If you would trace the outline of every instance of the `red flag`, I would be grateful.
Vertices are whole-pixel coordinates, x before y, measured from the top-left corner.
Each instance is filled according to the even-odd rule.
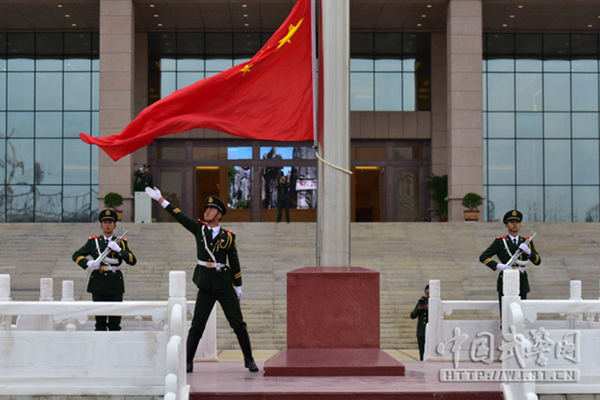
[[[247,138],[283,141],[298,141],[313,139],[313,61],[311,0],[298,0],[287,19],[263,47],[251,60],[174,92],[143,110],[121,133],[99,138],[80,133],[80,137],[87,143],[98,145],[115,161],[149,144],[157,137],[198,128],[212,129]]]

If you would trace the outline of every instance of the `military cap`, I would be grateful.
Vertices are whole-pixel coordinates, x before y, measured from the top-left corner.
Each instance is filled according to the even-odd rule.
[[[520,222],[522,221],[523,217],[522,213],[516,210],[511,210],[506,213],[503,218],[503,223],[506,224],[511,220],[517,220]]]
[[[218,208],[217,209],[222,215],[226,215],[227,209],[225,205],[222,201],[222,200],[215,196],[210,196],[206,198],[205,203],[205,208],[210,207]]]
[[[117,222],[118,218],[117,213],[114,211],[109,209],[105,209],[99,213],[99,221],[101,222],[106,219],[109,219],[115,221],[113,222]]]
[[[146,162],[144,165],[143,163],[143,168],[149,168],[149,166]]]

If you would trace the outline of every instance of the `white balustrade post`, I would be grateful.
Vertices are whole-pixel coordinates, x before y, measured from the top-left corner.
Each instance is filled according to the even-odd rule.
[[[176,340],[179,342],[177,349],[176,385],[178,389],[187,385],[186,370],[186,340],[187,336],[185,331],[186,323],[186,275],[184,271],[171,271],[169,274],[169,319],[168,317],[169,324],[168,328],[169,338],[169,342]],[[173,379],[172,375],[169,380]]]
[[[74,301],[74,294],[73,285],[74,285],[73,281],[63,281],[62,284],[62,297],[61,301]]]
[[[427,361],[427,360],[436,356],[436,348],[438,344],[442,342],[442,319],[443,319],[441,307],[441,287],[440,280],[429,280],[429,290],[430,294],[428,312],[428,322],[426,326],[426,336],[424,360]]]
[[[61,301],[70,302],[74,301],[73,292],[73,281],[62,281],[62,297]],[[77,328],[76,322],[76,318],[67,318],[65,321],[65,329],[68,331],[75,331]]]
[[[579,280],[570,280],[570,296],[569,300],[575,300],[582,301],[582,282]],[[570,324],[570,328],[574,330],[576,321],[583,321],[583,313],[570,313],[569,316]]]
[[[53,278],[40,278],[40,302],[50,301],[54,301],[53,294]],[[39,330],[53,330],[53,321],[52,316],[48,315],[40,315],[38,318],[38,326]]]
[[[520,272],[516,270],[503,271],[502,322],[502,329],[503,339],[507,341],[514,340],[510,334],[523,335],[524,331],[524,317],[519,294],[520,288]],[[535,383],[519,382],[503,382],[504,390],[511,392],[515,399],[528,399],[528,393],[535,393]],[[522,369],[517,357],[509,357],[502,361],[502,369]],[[524,360],[525,356],[525,346],[530,343],[525,339],[520,349],[514,349],[519,352]]]
[[[11,301],[10,294],[10,275],[6,274],[0,274],[0,302],[5,301]],[[10,316],[0,316],[0,330],[11,330],[11,325]]]
[[[11,301],[10,296],[10,275],[6,274],[0,274],[0,301]]]

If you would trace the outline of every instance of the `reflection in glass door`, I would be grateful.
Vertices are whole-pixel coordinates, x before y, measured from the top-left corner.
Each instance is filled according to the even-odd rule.
[[[209,196],[216,196],[227,203],[228,210],[225,220],[233,222],[241,222],[250,221],[252,167],[232,166],[208,166],[206,167],[196,167],[197,215],[202,216],[204,212],[205,199]]]
[[[183,207],[183,198],[182,194],[183,180],[181,171],[160,171],[160,188],[162,196],[171,203],[179,207]],[[175,222],[175,219],[169,214],[165,212],[161,212],[157,207],[157,203],[153,202],[153,206],[154,214],[157,218],[158,222]]]
[[[384,198],[382,181],[383,175],[383,168],[372,166],[359,166],[352,168],[352,183],[352,221],[359,222],[379,222],[383,220],[384,214],[382,198]]]
[[[415,222],[421,220],[419,202],[420,197],[419,176],[419,172],[399,168],[395,168],[395,184],[394,203],[397,215],[397,221],[404,222]]]

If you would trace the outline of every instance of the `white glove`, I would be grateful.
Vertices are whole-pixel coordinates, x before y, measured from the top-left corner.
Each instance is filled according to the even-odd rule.
[[[238,298],[238,302],[239,300],[241,303],[242,295],[242,290],[241,286],[236,286],[234,287]]]
[[[93,260],[88,260],[86,264],[88,268],[92,268],[94,270],[98,270],[100,266],[100,264]]]
[[[520,273],[523,273],[525,271],[525,267],[523,266],[518,266],[518,268],[517,268]]]
[[[162,196],[162,195],[159,189],[155,188],[146,187],[145,190],[146,194],[154,200],[159,201],[159,200]]]
[[[139,168],[140,173],[141,172],[144,171],[144,167],[143,166]]]
[[[120,268],[117,266],[108,266],[107,269],[107,271],[109,271],[113,272],[118,270]]]
[[[119,245],[115,242],[114,241],[110,241],[107,246],[113,251],[116,252],[120,253],[122,250]]]
[[[521,243],[519,247],[523,252],[529,256],[531,254],[531,250],[525,243]]]
[[[497,269],[498,270],[503,271],[507,270],[511,270],[512,268],[504,264],[498,263],[496,267]]]

